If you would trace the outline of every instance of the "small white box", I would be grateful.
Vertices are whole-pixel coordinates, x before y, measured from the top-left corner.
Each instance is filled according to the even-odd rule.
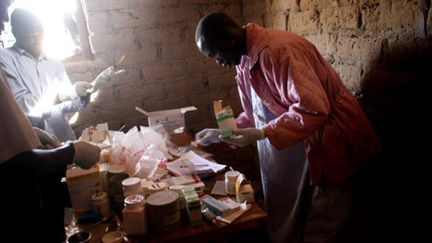
[[[169,135],[177,128],[181,127],[185,127],[185,121],[184,114],[189,111],[193,111],[197,109],[195,106],[190,106],[186,107],[175,109],[166,110],[150,112],[145,111],[138,107],[135,107],[136,110],[148,117],[149,128],[156,125],[162,125]]]

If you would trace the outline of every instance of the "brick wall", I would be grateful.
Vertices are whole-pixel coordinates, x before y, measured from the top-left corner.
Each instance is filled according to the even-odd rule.
[[[236,113],[240,112],[241,108],[234,80],[234,69],[221,69],[210,59],[204,58],[195,47],[194,32],[196,24],[201,16],[214,11],[224,11],[243,23],[252,21],[264,26],[286,30],[300,34],[313,42],[340,74],[343,81],[353,92],[359,91],[363,80],[378,63],[390,59],[393,53],[403,53],[403,47],[409,45],[409,50],[431,45],[432,33],[432,9],[430,0],[216,0],[86,0],[86,14],[95,56],[95,60],[70,60],[66,62],[66,68],[73,81],[82,80],[91,80],[99,72],[109,65],[113,65],[122,55],[126,55],[124,62],[118,67],[126,69],[127,73],[114,79],[112,85],[101,90],[100,98],[81,113],[77,123],[74,127],[77,134],[86,126],[107,121],[111,129],[117,129],[124,125],[128,128],[138,124],[146,125],[146,118],[134,110],[135,105],[149,111],[194,105],[198,107],[198,111],[187,113],[186,118],[187,125],[193,133],[207,127],[216,127],[212,109],[212,100],[221,99],[232,105]],[[255,183],[259,182],[255,150],[251,148],[245,148],[234,153],[231,149],[223,146],[214,146],[213,151],[219,156],[218,161],[231,165],[245,173]],[[408,141],[418,141],[411,137]],[[383,80],[379,77],[371,80]],[[376,108],[376,101],[371,105]],[[386,105],[381,110],[390,108]],[[387,104],[388,100],[382,101]]]
[[[146,124],[146,118],[134,110],[135,105],[150,111],[193,105],[198,106],[198,111],[186,114],[187,123],[192,132],[215,125],[211,107],[213,99],[222,99],[233,106],[237,114],[241,109],[233,78],[235,70],[219,68],[212,60],[202,57],[194,44],[194,29],[199,18],[205,14],[216,11],[224,11],[244,23],[251,21],[270,27],[288,30],[304,36],[314,43],[340,74],[343,81],[352,91],[359,91],[362,78],[378,60],[390,56],[392,51],[404,44],[418,45],[429,44],[432,37],[432,8],[429,0],[274,0],[190,0],[186,1],[174,0],[86,0],[85,4],[91,43],[95,52],[95,60],[68,61],[65,66],[73,81],[80,80],[90,80],[106,66],[115,64],[122,55],[126,55],[124,62],[118,67],[126,69],[127,73],[113,80],[113,85],[102,90],[99,99],[81,113],[75,128],[78,134],[83,127],[107,120],[111,128],[116,129],[124,125],[128,128],[137,124]]]
[[[264,22],[265,26],[291,31],[299,34],[305,37],[315,44],[320,51],[331,63],[339,73],[344,83],[354,92],[359,91],[361,82],[365,75],[376,63],[398,51],[399,47],[408,45],[415,46],[431,45],[432,29],[431,0],[283,0],[272,0],[260,1],[254,0],[255,4],[265,4]],[[244,6],[251,1],[243,1]]]
[[[241,18],[242,8],[240,1],[230,0],[162,0],[85,0],[85,9],[89,30],[91,34],[90,39],[95,55],[94,60],[69,60],[64,63],[72,81],[83,80],[91,80],[99,72],[109,65],[114,65],[124,54],[126,59],[118,66],[125,69],[127,73],[114,78],[112,85],[101,90],[99,98],[85,110],[81,111],[78,121],[73,127],[78,134],[84,127],[107,121],[111,129],[117,129],[124,125],[127,129],[138,124],[147,125],[147,118],[135,111],[133,107],[138,106],[148,111],[177,108],[193,105],[197,106],[198,110],[186,114],[186,123],[193,133],[203,128],[216,126],[212,109],[212,102],[216,99],[223,99],[226,104],[232,104],[237,114],[241,110],[235,83],[233,69],[224,69],[215,64],[213,60],[203,57],[196,48],[194,38],[195,27],[201,16],[214,11],[223,11],[238,19]]]

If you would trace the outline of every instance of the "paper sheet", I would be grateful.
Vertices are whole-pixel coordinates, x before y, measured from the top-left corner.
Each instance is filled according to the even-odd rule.
[[[180,158],[172,162],[167,162],[167,169],[171,172],[176,175],[190,175],[194,173],[207,172],[212,171],[210,172],[217,173],[224,169],[226,165],[219,164],[208,160],[198,155],[194,151],[189,151]]]

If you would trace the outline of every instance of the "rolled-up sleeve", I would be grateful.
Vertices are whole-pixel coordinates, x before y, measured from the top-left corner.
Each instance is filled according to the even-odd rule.
[[[320,128],[327,118],[330,109],[330,105],[326,94],[310,60],[300,51],[294,50],[290,50],[289,54],[283,51],[278,51],[276,54],[263,51],[260,56],[260,64],[267,82],[275,84],[275,88],[282,104],[288,104],[287,111],[282,113],[279,117],[264,126],[264,130],[272,145],[279,149],[293,145],[310,136]]]

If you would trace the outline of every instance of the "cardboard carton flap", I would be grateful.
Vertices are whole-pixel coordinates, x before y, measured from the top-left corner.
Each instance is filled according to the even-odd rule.
[[[196,106],[185,107],[181,108],[165,110],[149,112],[145,111],[138,107],[134,107],[137,111],[147,116],[148,118],[148,123],[150,127],[157,125],[163,125],[166,131],[170,134],[176,129],[180,127],[185,127],[185,123],[184,114],[189,111],[197,110]]]
[[[198,109],[194,106],[188,106],[190,107],[186,107],[180,108],[182,114],[183,112],[183,114],[189,111],[194,111]]]
[[[141,113],[147,116],[148,117],[158,115],[162,115],[179,113],[184,114],[189,111],[193,111],[198,109],[194,106],[185,107],[181,108],[164,110],[149,112],[146,111],[136,106],[135,109],[136,110]]]

